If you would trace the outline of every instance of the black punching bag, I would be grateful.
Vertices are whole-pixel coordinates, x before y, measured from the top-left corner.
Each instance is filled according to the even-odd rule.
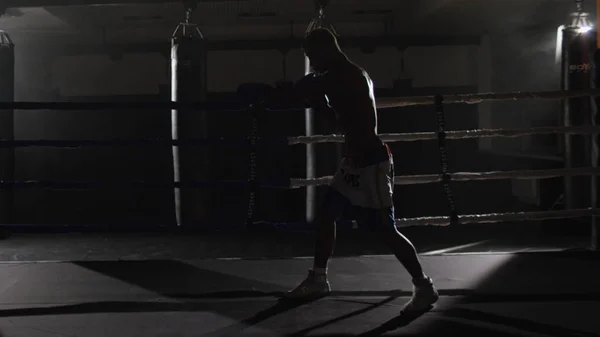
[[[171,66],[172,102],[198,102],[206,100],[206,57],[207,59],[206,44],[201,34],[193,34],[200,31],[192,30],[187,31],[183,29],[183,36],[172,36]],[[211,207],[208,190],[203,189],[183,188],[179,189],[175,188],[175,204],[177,224],[191,226],[205,222],[208,218]],[[208,149],[204,147],[173,147],[174,176],[176,181],[206,181],[209,177]],[[183,109],[172,110],[172,139],[204,138],[208,136],[206,112],[202,111]]]
[[[14,45],[6,32],[0,30],[0,102],[14,102]],[[13,148],[0,148],[0,180],[7,181],[14,181],[15,152]],[[2,188],[0,191],[0,224],[7,224],[12,222],[13,202],[14,197],[12,188]],[[0,139],[11,141],[14,140],[14,111],[12,110],[0,110]]]
[[[591,224],[591,242],[590,246],[591,250],[597,251],[600,250],[600,218],[597,216],[593,216]],[[594,83],[594,89],[600,89],[600,35],[599,37],[600,31],[596,29],[596,49],[594,53],[595,74]],[[600,135],[596,133],[593,137],[593,148],[595,154],[592,159],[592,166],[596,168],[600,167]],[[592,208],[600,208],[599,191],[600,193],[600,181],[599,177],[595,177],[592,187]],[[593,110],[595,114],[592,120],[594,126],[600,126],[600,97],[595,97],[595,109]],[[597,17],[600,17],[600,5],[597,9],[598,13]]]
[[[579,27],[568,27],[563,30],[562,63],[562,90],[586,90],[591,88],[592,82],[592,46],[595,36],[590,32],[583,32]],[[587,135],[567,135],[565,137],[565,168],[589,167],[591,163],[592,137]],[[591,178],[586,176],[576,177],[565,176],[565,209],[574,209],[590,207]],[[564,101],[564,126],[587,126],[592,125],[592,98],[588,97],[568,99]]]

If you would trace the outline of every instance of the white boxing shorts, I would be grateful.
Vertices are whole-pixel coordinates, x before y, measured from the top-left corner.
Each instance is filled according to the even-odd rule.
[[[368,209],[379,210],[393,208],[394,169],[393,164],[393,158],[390,149],[386,144],[371,153],[366,154],[360,157],[346,157],[342,159],[339,170],[335,174],[330,186],[334,190],[340,194],[350,205]]]

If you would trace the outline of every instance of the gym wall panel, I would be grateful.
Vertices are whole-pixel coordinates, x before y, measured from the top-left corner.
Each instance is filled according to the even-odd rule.
[[[254,51],[245,50],[241,51],[213,51],[208,53],[208,78],[207,80],[209,92],[234,92],[240,83],[251,82],[273,83],[281,78],[281,54],[276,50]]]
[[[61,96],[99,96],[122,95],[147,95],[158,94],[160,85],[169,83],[169,63],[160,53],[150,53],[146,54],[126,54],[113,59],[108,55],[90,55],[62,56],[55,59],[52,65],[52,71],[53,85],[58,88]]]
[[[416,87],[434,87],[457,86],[465,86],[476,85],[478,81],[477,72],[476,52],[479,47],[475,46],[435,46],[427,47],[420,46],[407,48],[405,55],[405,67],[409,76],[413,78],[413,85]]]
[[[62,96],[144,95],[158,93],[160,85],[168,84],[168,62],[163,55],[156,53],[150,54],[126,54],[116,60],[107,55],[90,55],[62,56],[55,59],[52,65],[52,82]],[[299,78],[303,73],[303,54],[301,50],[292,50],[285,55],[276,50],[237,50],[235,51],[211,51],[208,55],[208,91],[213,92],[228,92],[235,91],[238,85],[245,82],[256,82],[273,83],[284,79],[283,57],[286,57],[286,79],[291,80]],[[409,47],[404,54],[405,64],[405,75],[412,78],[414,87],[468,86],[477,84],[477,64],[473,56],[478,47],[460,46],[450,47],[439,46],[435,47]],[[357,48],[345,49],[350,58],[367,70],[380,88],[392,88],[395,80],[402,76],[401,63],[402,53],[395,48],[377,48],[373,53],[366,53]]]

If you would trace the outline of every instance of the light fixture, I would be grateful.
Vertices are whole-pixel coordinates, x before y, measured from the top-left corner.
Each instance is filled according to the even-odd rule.
[[[580,33],[584,34],[592,30],[593,26],[589,19],[589,13],[586,13],[581,9],[579,7],[577,12],[571,13],[571,22],[569,26],[567,27],[577,28]]]
[[[575,30],[578,34],[586,34],[591,31],[594,27],[589,18],[590,17],[589,13],[584,12],[583,7],[583,0],[575,0],[576,7],[576,11],[569,15],[570,21],[568,25],[562,25],[558,27],[555,54],[555,61],[557,64],[561,62],[562,54],[562,49],[564,30],[567,29],[571,29]]]
[[[592,30],[593,25],[589,19],[589,13],[584,12],[583,7],[583,0],[575,0],[576,8],[575,12],[571,13],[570,18],[571,16],[571,21],[569,27],[577,29],[580,33],[584,34]]]

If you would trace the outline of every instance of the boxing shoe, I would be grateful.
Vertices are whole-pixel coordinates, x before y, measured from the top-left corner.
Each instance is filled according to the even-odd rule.
[[[327,278],[327,274],[316,274],[313,270],[309,270],[309,273],[306,279],[302,283],[292,290],[284,294],[283,297],[284,299],[295,300],[304,300],[317,298],[322,297],[328,295],[331,291],[330,284]]]
[[[435,287],[431,278],[427,277],[421,281],[413,286],[413,295],[410,301],[403,307],[402,312],[417,312],[426,310],[430,308],[439,299],[439,295]]]

